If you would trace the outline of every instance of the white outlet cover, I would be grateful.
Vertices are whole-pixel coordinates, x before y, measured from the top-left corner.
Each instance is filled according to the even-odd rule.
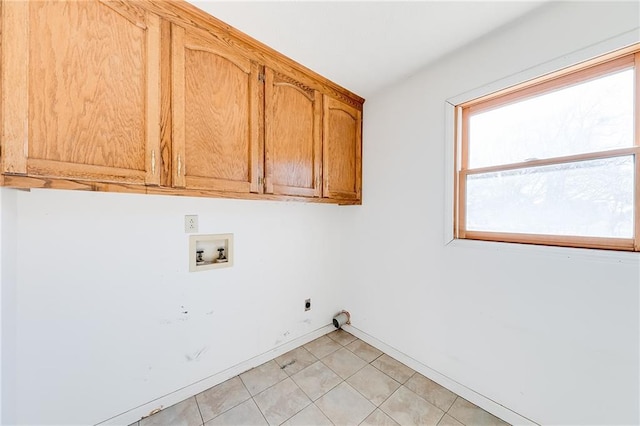
[[[198,216],[196,215],[185,215],[185,233],[191,233],[198,232]]]

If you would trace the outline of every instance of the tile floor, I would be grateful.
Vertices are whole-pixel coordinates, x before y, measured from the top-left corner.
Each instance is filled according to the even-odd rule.
[[[133,424],[139,426],[261,425],[311,426],[330,425],[407,425],[470,426],[491,425],[502,426],[508,424],[490,414],[343,330],[337,330],[205,391]]]

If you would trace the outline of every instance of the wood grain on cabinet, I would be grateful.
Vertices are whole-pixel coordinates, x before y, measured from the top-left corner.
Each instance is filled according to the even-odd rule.
[[[96,181],[154,185],[159,184],[160,142],[160,17],[129,3],[90,1],[77,2],[49,1],[27,2],[2,2],[2,108],[3,112],[2,143],[2,172],[8,174],[81,179]]]
[[[265,177],[267,193],[289,195],[316,197],[321,196],[321,165],[322,147],[321,134],[322,96],[319,92],[296,80],[266,68],[265,73]]]
[[[323,196],[334,199],[343,200],[361,200],[361,172],[362,168],[361,145],[362,112],[351,106],[325,95],[324,100],[323,129],[323,173],[324,181]]]
[[[18,188],[52,188],[274,200],[288,200],[346,204],[360,204],[360,130],[363,99],[183,1],[141,0],[47,0],[39,1],[4,1],[0,2],[2,59],[1,68],[0,185]]]
[[[262,175],[262,148],[260,144],[260,119],[262,112],[259,75],[259,65],[231,50],[205,34],[174,25],[172,29],[172,69],[173,183],[175,187],[218,190],[233,192],[260,192],[259,179]]]

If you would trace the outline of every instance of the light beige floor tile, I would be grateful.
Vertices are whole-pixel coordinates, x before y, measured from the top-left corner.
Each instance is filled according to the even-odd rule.
[[[415,373],[405,384],[405,386],[427,401],[444,411],[448,411],[458,395],[427,378],[419,373]]]
[[[283,370],[290,376],[296,374],[317,361],[317,358],[305,348],[301,346],[277,358],[276,361]]]
[[[376,409],[373,413],[366,418],[359,426],[401,426],[382,411],[380,409]]]
[[[345,348],[341,348],[322,359],[322,362],[330,368],[343,379],[347,379],[368,364],[366,362]]]
[[[372,365],[391,377],[392,378],[402,384],[404,384],[415,372],[414,370],[385,354],[383,354],[378,358],[370,363]]]
[[[447,414],[445,414],[442,418],[438,424],[438,426],[465,426],[454,418]]]
[[[294,382],[291,378],[287,378],[274,386],[255,396],[254,399],[260,410],[270,425],[279,425],[300,411],[312,402],[299,387]]]
[[[347,380],[348,383],[367,398],[377,407],[381,404],[396,390],[400,387],[400,384],[379,370],[369,365],[367,365]]]
[[[268,424],[252,398],[218,416],[212,420],[206,423],[206,426],[266,426]]]
[[[335,388],[316,401],[316,404],[329,419],[336,425],[356,425],[360,423],[370,414],[374,411],[376,407],[358,392],[345,382],[343,382]]]
[[[343,347],[325,335],[311,342],[307,343],[304,347],[315,356],[319,359],[324,357],[337,350]]]
[[[251,396],[238,376],[236,376],[195,396],[196,397],[202,417],[205,423],[210,420],[250,398]]]
[[[345,346],[354,341],[356,337],[349,333],[341,329],[332,332],[326,335],[341,345]]]
[[[283,426],[333,426],[333,424],[322,412],[315,404],[311,404],[283,424]]]
[[[307,426],[353,425],[370,426],[376,425],[465,426],[509,426],[509,424],[476,406],[389,356],[342,330],[337,330],[244,373],[129,426],[170,426],[231,425],[262,425]]]
[[[321,362],[319,361],[291,377],[304,392],[314,401],[320,397],[340,383],[343,380],[329,368]]]
[[[470,426],[505,426],[509,424],[507,423],[468,401],[460,397],[458,397],[449,410],[448,414],[464,424]]]
[[[203,423],[196,401],[195,397],[191,397],[181,402],[166,408],[159,412],[149,417],[140,420],[139,425],[142,426],[164,426],[168,425],[175,426],[199,426]]]
[[[240,375],[240,377],[247,388],[251,395],[256,395],[264,390],[288,377],[288,376],[274,360],[272,360],[248,371]]]
[[[346,346],[347,350],[348,349],[364,360],[369,363],[379,357],[382,353],[381,351],[361,340],[357,339]]]
[[[443,411],[426,401],[405,387],[403,385],[381,405],[379,408],[401,425],[434,426],[438,424],[444,413]]]

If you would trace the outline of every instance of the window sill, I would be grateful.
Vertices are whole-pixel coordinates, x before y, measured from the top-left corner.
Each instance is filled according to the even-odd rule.
[[[470,249],[488,251],[517,253],[533,255],[542,255],[557,258],[562,258],[582,260],[597,261],[608,263],[615,263],[637,265],[640,269],[640,252],[634,252],[598,249],[592,249],[538,245],[488,241],[465,239],[451,239],[445,243],[445,247],[453,249]]]

